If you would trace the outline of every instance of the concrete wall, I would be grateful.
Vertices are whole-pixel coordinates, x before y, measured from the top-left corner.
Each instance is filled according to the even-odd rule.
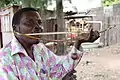
[[[92,9],[91,10],[89,14],[96,14],[96,16],[92,18],[94,19],[92,20],[97,20],[102,21],[103,25],[102,26],[102,30],[104,30],[110,27],[116,26],[116,27],[102,33],[100,39],[102,43],[104,43],[105,46],[108,46],[113,44],[120,43],[120,4],[118,4],[108,7],[102,8],[104,7],[100,7]],[[100,25],[96,24],[93,24],[94,27],[98,27]]]

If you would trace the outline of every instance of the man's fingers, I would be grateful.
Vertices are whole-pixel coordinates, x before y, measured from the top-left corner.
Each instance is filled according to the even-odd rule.
[[[90,37],[89,41],[87,42],[93,42],[99,38],[100,37],[100,33],[97,31],[92,31]]]
[[[100,37],[100,33],[98,31],[94,31],[94,35],[96,38]]]
[[[77,76],[73,74],[76,73],[76,70],[72,69],[74,70],[72,70],[68,73],[65,75],[66,76],[61,79],[64,80],[78,80],[76,79],[77,77]]]
[[[67,75],[71,76],[72,75],[77,72],[75,71],[77,70],[72,69],[74,70],[70,71]]]
[[[94,31],[96,35],[96,36],[100,36],[100,33],[98,31]]]
[[[74,68],[71,72],[72,73],[76,73],[77,72]]]

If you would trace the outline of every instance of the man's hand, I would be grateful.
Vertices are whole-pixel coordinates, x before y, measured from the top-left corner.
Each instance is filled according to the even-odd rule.
[[[89,39],[85,42],[93,42],[99,38],[100,37],[100,33],[97,31],[95,31],[91,30]]]
[[[88,29],[90,30],[84,33],[78,34],[78,37],[77,35],[76,40],[79,40],[81,42],[93,42],[99,38],[100,36],[99,32],[97,31],[93,31],[92,27],[91,29]]]
[[[62,79],[63,80],[78,80],[76,78],[77,76],[73,73],[76,73],[76,70],[73,69],[73,70],[66,74]]]
[[[75,46],[78,50],[79,48],[81,44],[81,43],[86,42],[93,42],[99,38],[100,37],[100,33],[97,31],[93,31],[92,27],[91,30],[90,28],[88,32],[79,34],[76,38]]]

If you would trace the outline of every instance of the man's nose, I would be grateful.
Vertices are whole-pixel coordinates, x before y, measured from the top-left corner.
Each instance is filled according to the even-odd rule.
[[[42,32],[43,32],[43,26],[39,25],[37,25],[34,27],[35,31]]]

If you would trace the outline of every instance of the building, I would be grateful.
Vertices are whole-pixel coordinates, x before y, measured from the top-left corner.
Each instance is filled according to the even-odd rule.
[[[0,47],[3,47],[7,44],[12,40],[13,35],[12,31],[13,33],[12,28],[12,18],[14,13],[18,10],[19,6],[14,6],[16,5],[12,6],[11,6],[0,10],[0,24],[1,22],[0,27]]]

